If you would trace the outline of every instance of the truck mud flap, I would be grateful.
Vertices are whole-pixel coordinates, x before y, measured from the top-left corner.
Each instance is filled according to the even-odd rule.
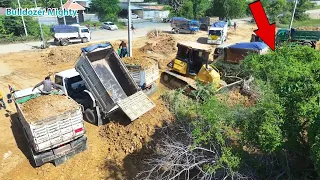
[[[138,92],[130,96],[118,103],[118,105],[120,108],[130,119],[132,121],[136,120],[136,119],[144,114],[150,110],[155,107],[155,105],[148,97],[143,91],[138,91]]]

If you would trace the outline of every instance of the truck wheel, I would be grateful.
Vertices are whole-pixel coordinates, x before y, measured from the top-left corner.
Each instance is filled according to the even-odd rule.
[[[61,46],[67,46],[69,43],[70,42],[66,39],[62,39],[60,42]]]
[[[308,46],[312,48],[312,44],[308,43],[303,43],[303,46]]]
[[[59,46],[61,42],[59,40],[55,39],[54,42],[55,45],[58,46]]]
[[[84,43],[88,42],[88,38],[82,38],[82,43]]]
[[[85,113],[85,116],[86,120],[92,124],[97,125],[97,117],[93,110],[88,108],[87,108],[84,113]]]

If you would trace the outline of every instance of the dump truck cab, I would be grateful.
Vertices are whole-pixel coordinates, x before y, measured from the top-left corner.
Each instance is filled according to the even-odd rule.
[[[263,40],[253,32],[251,36],[251,38],[250,42],[263,42]]]
[[[90,91],[88,91],[83,80],[82,79],[79,73],[73,68],[71,69],[66,70],[56,73],[54,79],[55,79],[55,83],[61,86],[65,94],[73,99],[78,103],[80,104],[86,109],[90,108],[94,106],[95,100]]]

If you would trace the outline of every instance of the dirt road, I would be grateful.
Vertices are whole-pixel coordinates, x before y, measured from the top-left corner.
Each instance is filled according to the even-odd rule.
[[[60,166],[56,167],[51,164],[45,164],[44,166],[37,168],[32,167],[28,160],[27,145],[24,139],[23,134],[16,124],[16,118],[15,108],[12,103],[7,105],[12,114],[7,116],[5,110],[0,110],[0,120],[1,124],[0,129],[0,179],[6,180],[49,179],[89,179],[93,180],[98,179],[131,179],[135,175],[137,167],[137,158],[125,158],[131,155],[137,153],[145,143],[149,141],[156,128],[162,126],[164,122],[172,120],[172,116],[158,95],[166,89],[159,84],[159,91],[152,98],[157,107],[137,120],[129,124],[124,125],[121,119],[116,118],[111,122],[104,126],[98,127],[85,123],[88,139],[88,150],[77,155]],[[28,52],[13,53],[0,55],[0,89],[8,93],[8,84],[13,85],[18,89],[27,88],[33,86],[45,77],[50,72],[55,72],[71,68],[79,55],[80,49],[83,45],[68,47],[58,47],[53,49],[39,50]],[[250,41],[251,32],[256,27],[245,25],[241,25],[236,32],[230,30],[228,42]],[[207,35],[204,31],[194,35],[174,35],[175,41],[203,41]],[[138,57],[146,54],[138,49],[144,46],[154,40],[143,37],[134,41],[134,55]],[[167,53],[162,53],[160,48],[159,52],[147,54],[156,58],[164,65],[174,57],[175,52]],[[173,47],[162,47],[165,48],[175,48]],[[211,46],[213,50],[215,46]],[[120,42],[113,42],[117,44]]]

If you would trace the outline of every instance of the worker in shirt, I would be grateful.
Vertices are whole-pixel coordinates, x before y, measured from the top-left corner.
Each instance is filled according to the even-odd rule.
[[[50,94],[50,93],[53,89],[54,88],[58,88],[62,89],[60,85],[59,87],[59,85],[54,83],[50,80],[50,76],[46,76],[44,81],[42,81],[35,86],[32,90],[33,92],[34,90],[34,89],[42,85],[43,85],[43,89],[42,90],[40,89],[38,89],[42,92],[40,93],[46,94]]]
[[[126,56],[127,54],[127,45],[123,40],[119,46],[120,49],[121,47],[121,51],[120,56],[122,58]]]
[[[0,89],[0,104],[1,102],[0,110],[2,106],[5,110],[6,109],[6,105],[4,101],[4,98],[3,93]]]

